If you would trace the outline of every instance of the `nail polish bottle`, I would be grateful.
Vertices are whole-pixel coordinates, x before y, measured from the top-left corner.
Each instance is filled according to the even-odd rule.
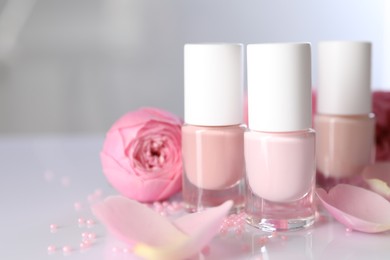
[[[186,44],[184,48],[184,85],[185,123],[182,129],[182,149],[184,170],[183,179],[183,199],[187,206],[187,210],[193,212],[202,210],[206,208],[218,205],[227,200],[234,200],[233,211],[243,209],[245,192],[244,187],[245,172],[243,149],[243,138],[246,127],[242,124],[243,120],[243,48],[241,44]]]
[[[332,41],[334,42],[320,42],[318,46],[318,70],[317,113],[313,122],[317,133],[316,139],[317,147],[317,184],[325,189],[329,189],[338,183],[346,183],[359,184],[363,168],[372,163],[375,157],[374,152],[375,117],[372,111],[370,82],[371,78],[371,44],[367,42]]]
[[[248,130],[244,135],[244,147],[247,181],[247,192],[245,209],[248,223],[265,231],[286,230],[293,230],[310,226],[314,222],[315,208],[313,201],[315,182],[315,133],[311,126],[311,56],[310,43],[271,43],[269,44],[250,44],[247,48],[248,94]]]

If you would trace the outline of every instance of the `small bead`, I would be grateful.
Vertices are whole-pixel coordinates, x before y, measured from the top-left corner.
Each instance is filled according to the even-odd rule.
[[[61,183],[63,187],[67,187],[70,186],[71,182],[70,178],[66,176],[65,176],[61,178]]]
[[[48,245],[47,251],[50,253],[54,253],[56,251],[56,247],[54,245],[50,245],[49,247]]]
[[[72,248],[69,246],[63,246],[62,250],[64,253],[68,253],[72,251]]]
[[[85,223],[85,219],[81,217],[79,218],[78,219],[78,224],[80,225],[84,225]]]
[[[50,171],[49,170],[45,172],[44,175],[45,180],[48,182],[52,181],[54,177],[54,174]]]
[[[163,207],[166,207],[170,204],[166,201],[164,201],[162,204]]]
[[[95,198],[93,194],[89,194],[87,197],[88,202],[90,202],[90,203],[94,201],[95,199]]]
[[[80,245],[80,249],[84,249],[89,247],[89,244],[85,243],[86,242],[81,242]]]
[[[172,207],[175,209],[179,209],[180,205],[177,201],[173,201],[172,203]]]
[[[95,239],[96,238],[96,234],[94,233],[89,233],[88,235],[88,239]]]
[[[122,252],[126,254],[130,252],[131,251],[127,248],[123,248]]]
[[[58,227],[58,225],[54,224],[50,224],[49,228],[50,226],[50,230],[53,234],[54,233],[57,231]]]
[[[161,210],[160,215],[165,217],[166,215],[167,217],[167,212],[166,211],[162,211]]]
[[[50,229],[57,229],[58,226],[55,224],[50,224]]]
[[[84,246],[88,246],[89,247],[92,243],[92,241],[87,239],[84,239],[82,242],[86,245]]]
[[[76,211],[80,211],[82,208],[82,204],[79,202],[75,202],[73,206],[74,206],[74,208]]]
[[[164,209],[161,205],[160,207],[155,207],[155,209],[154,210],[158,213],[160,213],[164,211]]]
[[[352,232],[352,229],[350,228],[346,228],[346,232]]]
[[[93,219],[88,219],[86,222],[87,225],[89,226],[93,226],[95,223]]]
[[[116,253],[120,250],[116,247],[112,247],[112,252],[114,253]]]

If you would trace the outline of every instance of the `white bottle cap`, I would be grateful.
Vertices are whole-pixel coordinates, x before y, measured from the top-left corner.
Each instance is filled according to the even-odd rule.
[[[248,88],[248,114],[249,128],[253,130],[267,132],[286,132],[303,130],[311,127],[311,52],[309,43],[271,43],[267,44],[254,44],[248,45],[247,50]]]
[[[358,115],[369,114],[371,110],[371,43],[367,42],[358,42],[336,41],[334,42],[320,42],[318,46],[318,89],[317,110],[319,114],[342,115]]]
[[[220,126],[241,124],[243,121],[243,46],[240,44],[186,44],[184,48],[184,92],[185,114],[185,121],[187,124],[204,126]]]

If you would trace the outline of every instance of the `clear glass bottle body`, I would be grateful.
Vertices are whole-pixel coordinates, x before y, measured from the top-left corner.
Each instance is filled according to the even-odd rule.
[[[375,156],[375,117],[372,113],[367,115],[347,116],[341,116],[317,114],[314,119],[315,130],[317,134],[316,138],[317,170],[317,182],[318,186],[328,189],[339,183],[346,183],[359,184],[360,180],[360,174],[365,166],[373,163]]]
[[[311,128],[303,131],[275,133],[252,131],[246,132],[244,138],[244,146],[246,169],[246,178],[247,190],[245,210],[248,216],[246,222],[265,231],[286,230],[292,230],[307,227],[314,223],[315,210],[315,205],[313,201],[315,182],[315,132]]]
[[[187,210],[193,212],[201,210],[205,208],[219,205],[228,200],[233,200],[235,206],[232,211],[239,211],[244,205],[244,199],[245,193],[244,188],[245,171],[243,145],[244,133],[246,128],[244,125],[222,126],[202,126],[184,125],[182,128],[182,149],[184,170],[183,179],[183,199],[187,206]]]

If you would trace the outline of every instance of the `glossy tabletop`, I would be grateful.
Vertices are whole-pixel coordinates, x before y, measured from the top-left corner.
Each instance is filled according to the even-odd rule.
[[[137,259],[131,253],[125,251],[126,245],[112,237],[90,212],[91,204],[108,196],[117,193],[106,181],[100,167],[99,154],[104,139],[104,135],[79,135],[75,136],[0,136],[0,205],[1,209],[0,220],[0,259],[106,259]],[[390,259],[390,232],[378,234],[367,234],[348,230],[343,226],[322,212],[314,226],[305,230],[285,233],[268,234],[247,226],[243,234],[230,233],[217,236],[210,245],[208,250],[194,259],[268,259],[272,260],[283,259]],[[79,249],[83,233],[97,234],[89,248]],[[78,225],[78,218],[94,221],[92,225]],[[70,246],[71,252],[65,254],[62,250],[64,246]],[[55,252],[49,253],[47,248],[51,245],[56,247]],[[51,224],[57,225],[56,229],[50,229]]]

